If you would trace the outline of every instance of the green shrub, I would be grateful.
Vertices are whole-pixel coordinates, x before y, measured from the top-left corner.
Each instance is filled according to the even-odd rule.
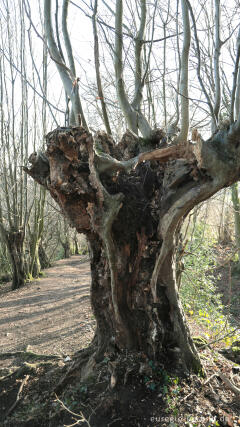
[[[200,222],[196,225],[192,241],[188,243],[185,249],[186,254],[184,258],[184,270],[182,274],[182,282],[180,292],[184,306],[186,311],[195,313],[201,310],[206,312],[213,317],[217,315],[222,309],[221,296],[216,289],[216,281],[217,277],[212,273],[216,264],[215,255],[216,241],[207,231],[205,226]]]
[[[184,267],[182,274],[180,292],[181,298],[186,314],[202,324],[205,337],[211,340],[215,338],[224,337],[223,340],[226,346],[231,344],[232,340],[236,339],[236,335],[233,333],[233,329],[229,322],[231,318],[225,315],[220,293],[218,292],[216,283],[219,278],[216,272],[216,256],[217,252],[216,241],[207,226],[199,221],[195,226],[194,232],[190,242],[185,246]]]

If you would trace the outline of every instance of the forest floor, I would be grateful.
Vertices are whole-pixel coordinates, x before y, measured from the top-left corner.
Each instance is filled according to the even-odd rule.
[[[155,364],[139,354],[121,354],[118,360],[109,354],[99,366],[95,376],[88,377],[85,382],[80,382],[79,377],[78,361],[93,338],[95,323],[90,305],[89,292],[90,275],[89,264],[84,257],[73,256],[69,259],[57,261],[54,266],[44,271],[44,277],[27,285],[22,289],[11,292],[9,283],[0,286],[0,426],[9,427],[62,427],[66,425],[79,425],[91,427],[147,427],[168,426],[172,427],[185,426],[191,427],[206,426],[240,426],[240,365],[225,358],[219,351],[219,345],[199,350],[206,377],[185,373],[176,359],[173,370],[171,362]],[[196,336],[201,334],[200,327],[192,322],[190,326]],[[120,366],[120,372],[113,376],[112,368]]]

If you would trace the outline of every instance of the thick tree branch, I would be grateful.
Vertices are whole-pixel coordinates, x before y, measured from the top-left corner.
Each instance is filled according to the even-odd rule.
[[[146,0],[141,0],[140,8],[141,6],[140,24],[139,29],[136,36],[135,41],[135,92],[134,99],[132,103],[132,106],[137,110],[139,110],[140,105],[142,98],[142,51],[143,45],[142,41],[144,38],[146,23]]]
[[[238,72],[237,84],[235,98],[235,117],[237,121],[240,114],[240,72]]]
[[[221,100],[221,90],[220,73],[219,58],[220,60],[221,48],[222,44],[220,38],[220,0],[215,0],[215,37],[214,60],[214,71],[215,89],[214,112],[214,114],[216,121],[214,120],[212,122],[212,132],[216,131],[216,122],[218,125],[219,112],[220,110]]]
[[[188,137],[189,123],[189,111],[188,88],[188,69],[189,55],[191,36],[189,17],[189,13],[188,9],[187,0],[181,0],[182,9],[183,23],[184,34],[182,51],[181,60],[181,67],[180,88],[179,86],[181,97],[181,118],[180,133],[176,139],[176,143],[181,143],[186,142]]]
[[[64,64],[56,43],[54,38],[52,25],[51,18],[51,0],[44,0],[44,25],[45,33],[48,44],[50,55],[56,64],[58,70],[65,90],[68,96],[71,100],[75,118],[76,123],[79,115],[81,115],[81,110],[79,102],[79,97],[77,80],[71,69],[70,69]],[[87,126],[84,117],[81,117],[85,124],[85,128]]]
[[[67,53],[70,69],[73,76],[75,76],[74,82],[74,86],[72,90],[74,94],[73,113],[71,114],[73,122],[72,124],[79,124],[79,113],[80,115],[82,124],[87,130],[87,125],[83,111],[81,102],[79,94],[79,90],[77,82],[76,72],[71,43],[68,32],[67,26],[67,22],[68,10],[69,0],[64,0],[62,8],[62,26],[64,41]]]
[[[122,27],[123,11],[123,7],[122,0],[117,0],[116,3],[115,26],[115,64],[114,62],[115,68],[116,84],[117,92],[121,107],[123,111],[129,126],[132,131],[137,134],[138,132],[136,117],[127,98],[124,86],[123,73],[123,62],[122,58],[123,52],[123,40]]]
[[[93,29],[94,41],[94,58],[95,64],[96,76],[98,91],[98,96],[100,100],[102,109],[104,123],[108,134],[111,135],[111,130],[108,116],[107,109],[104,97],[102,86],[100,70],[99,51],[98,33],[97,26],[97,16],[98,4],[98,0],[95,0],[94,9],[92,20]]]
[[[236,55],[235,65],[233,75],[233,84],[231,94],[230,120],[232,124],[234,121],[234,108],[235,106],[236,119],[240,113],[239,109],[240,95],[240,74],[239,70],[240,52],[240,29],[239,29],[236,46],[237,50]],[[235,104],[235,100],[236,102],[236,107]],[[236,95],[237,93],[237,97],[236,99]]]
[[[65,45],[69,64],[73,77],[74,75],[76,79],[76,72],[74,60],[73,55],[71,42],[69,37],[67,25],[68,11],[69,0],[65,0],[63,1],[62,10],[62,27],[64,42]]]
[[[130,129],[133,132],[137,135],[139,129],[144,137],[146,138],[150,137],[152,131],[150,126],[146,119],[141,112],[134,109],[133,105],[131,105],[128,99],[125,89],[123,75],[123,61],[122,57],[123,53],[123,35],[122,30],[123,22],[123,5],[122,0],[117,0],[116,4],[115,23],[115,53],[114,51],[115,59],[115,72],[117,93],[121,107]]]

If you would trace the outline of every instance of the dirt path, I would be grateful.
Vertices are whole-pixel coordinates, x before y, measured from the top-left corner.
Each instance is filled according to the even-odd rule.
[[[45,277],[30,284],[21,289],[11,292],[9,283],[0,287],[0,353],[11,352],[27,349],[37,353],[48,354],[70,355],[90,342],[93,336],[95,323],[90,306],[89,294],[90,276],[89,263],[80,256],[72,256],[71,258],[58,261],[50,268],[44,271]],[[0,360],[0,367],[6,367],[5,362]]]

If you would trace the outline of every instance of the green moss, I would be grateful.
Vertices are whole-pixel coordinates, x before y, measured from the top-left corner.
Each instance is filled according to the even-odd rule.
[[[194,338],[193,336],[193,341],[196,346],[199,347],[205,346],[209,344],[208,343],[206,339],[205,339],[201,336],[195,336]]]
[[[234,346],[232,347],[231,348],[231,349],[235,356],[240,356],[240,347]]]

